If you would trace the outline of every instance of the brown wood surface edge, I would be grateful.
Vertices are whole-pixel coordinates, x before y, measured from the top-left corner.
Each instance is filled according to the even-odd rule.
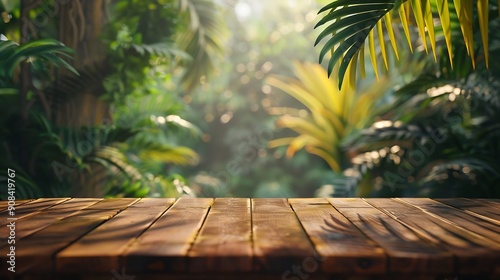
[[[45,210],[70,200],[72,198],[42,198],[26,203],[16,208],[15,212],[13,217],[17,220],[21,220],[27,217],[38,214]],[[0,226],[5,226],[10,222],[6,222],[6,217],[10,217],[6,211],[0,213]]]
[[[91,267],[94,272],[102,272],[115,270],[119,270],[123,265],[121,259],[121,255],[132,242],[133,242],[141,235],[175,203],[175,199],[139,199],[131,205],[124,209],[92,231],[59,252],[56,256],[56,267],[57,271],[66,273],[77,272]],[[107,243],[101,239],[110,239]],[[161,200],[163,203],[156,203]]]
[[[310,260],[312,265],[314,256],[317,256],[314,246],[293,210],[293,209],[286,199],[274,199],[254,198],[252,201],[252,210],[254,254],[254,266],[256,271],[275,271],[284,273],[284,278],[288,277],[287,275],[293,273],[295,269],[303,269],[302,264],[306,261]]]
[[[190,272],[216,271],[220,272],[243,271],[252,271],[253,254],[250,198],[216,198],[204,220],[202,225],[196,236],[192,245],[187,254],[188,258],[188,268]]]
[[[425,198],[418,199],[410,198],[397,198],[396,200],[417,208],[429,215],[441,220],[445,223],[450,224],[463,230],[470,232],[471,235],[481,239],[486,239],[490,242],[496,243],[500,243],[500,227],[497,225],[487,220],[482,219],[461,210],[434,200]]]
[[[0,203],[0,213],[3,212],[7,211],[8,209],[9,204],[9,200],[1,200]],[[34,201],[36,199],[25,199],[21,200],[16,200],[14,201],[15,205],[14,205],[15,207],[20,206],[27,203]]]
[[[177,272],[183,272],[187,271],[187,260],[186,255],[193,245],[196,238],[207,217],[210,208],[213,203],[213,199],[204,198],[200,199],[194,198],[180,198],[139,236],[134,242],[130,244],[122,255],[122,262],[125,267],[132,272],[149,272],[154,273]],[[164,239],[165,232],[171,235]],[[195,204],[198,200],[201,204]]]
[[[452,255],[438,247],[421,236],[389,212],[380,210],[372,204],[361,198],[349,198],[349,202],[355,204],[355,208],[349,208],[346,200],[342,200],[337,204],[338,199],[328,199],[329,202],[361,231],[380,246],[384,249],[389,258],[388,273],[407,273],[412,271],[418,273],[428,272],[437,273],[449,273],[453,271],[453,260]],[[383,199],[381,200],[394,205],[392,201]]]
[[[85,208],[97,203],[100,199],[90,199],[86,200],[70,199],[51,207],[33,215],[28,216],[16,224],[16,240],[21,240],[45,228],[62,219],[75,215]],[[0,227],[0,241],[4,241],[8,237],[7,227]],[[4,248],[9,246],[1,246],[0,250]]]
[[[499,201],[480,199],[423,199],[405,198],[382,199],[340,198],[319,199],[245,199],[223,198],[214,199],[182,198],[170,203],[164,210],[157,199],[118,199],[95,202],[87,198],[54,198],[25,202],[20,222],[30,223],[40,220],[36,226],[18,227],[19,247],[16,252],[19,279],[34,273],[69,276],[80,271],[106,279],[113,278],[112,269],[119,275],[123,267],[130,276],[156,275],[161,280],[160,274],[173,279],[201,275],[209,279],[215,275],[271,274],[284,279],[328,279],[334,275],[367,275],[406,275],[405,278],[421,275],[477,275],[500,278],[500,222],[497,218],[500,208],[495,207]],[[74,268],[60,270],[58,259],[78,244],[84,245],[84,240],[90,239],[102,242],[97,235],[113,224],[127,229],[127,220],[117,220],[135,216],[141,225],[135,223],[130,227],[131,231],[108,251],[97,252],[96,259],[89,262],[73,261]],[[146,235],[176,229],[187,229],[184,243],[169,242],[171,236],[163,235],[146,243],[139,242]],[[6,258],[3,248],[0,263],[0,278],[7,276]],[[145,218],[142,214],[154,215],[149,211],[158,211],[155,217]],[[110,262],[100,263],[109,257],[113,258]],[[172,250],[170,255],[165,249]]]
[[[499,257],[491,254],[493,252],[498,251],[499,245],[480,235],[469,231],[446,220],[431,214],[403,201],[394,199],[386,203],[391,205],[391,207],[385,207],[386,202],[382,199],[366,199],[365,201],[395,219],[414,232],[423,239],[432,243],[441,250],[453,254],[453,271],[463,273],[474,273],[479,271],[488,272],[495,269],[494,263],[498,261]],[[397,203],[401,206],[396,207]]]
[[[313,245],[317,254],[314,258],[309,260],[309,267],[308,272],[312,272],[311,264],[319,263],[320,271],[330,273],[340,273],[353,272],[361,274],[385,273],[387,269],[387,259],[386,255],[381,247],[363,233],[340,212],[336,209],[325,199],[288,199],[298,219]],[[307,269],[308,263],[304,262],[302,266]]]
[[[441,203],[448,205],[466,212],[467,213],[494,223],[500,225],[500,209],[496,208],[492,208],[481,204],[481,205],[474,204],[474,201],[464,198],[448,199],[433,199]],[[489,211],[495,212],[490,214]]]
[[[23,239],[16,251],[17,258],[24,259],[25,266],[19,267],[17,274],[23,274],[28,271],[34,271],[42,273],[55,272],[55,255],[110,219],[123,210],[138,201],[138,199],[111,199],[104,202],[105,206],[112,205],[116,206],[112,209],[98,205],[105,200],[100,199],[86,198],[77,198],[73,199],[67,199],[55,205],[64,206],[64,202],[69,202],[73,201],[78,202],[85,202],[90,201],[91,205],[75,212],[71,215],[59,220],[44,228],[30,235]],[[54,206],[46,207],[37,214],[44,213],[44,211],[50,211]],[[70,230],[62,230],[67,226]],[[0,264],[0,269],[5,265]],[[47,240],[42,243],[39,240]],[[4,257],[0,257],[0,260],[4,260]],[[2,272],[0,270],[0,277]]]

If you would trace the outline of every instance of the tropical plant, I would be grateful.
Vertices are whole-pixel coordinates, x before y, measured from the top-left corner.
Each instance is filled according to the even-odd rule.
[[[489,18],[495,17],[498,12],[498,5],[497,1],[480,0],[476,1],[462,0],[449,1],[445,0],[401,0],[365,1],[337,0],[323,7],[320,12],[328,12],[318,23],[316,27],[328,25],[317,38],[316,44],[330,35],[331,37],[322,48],[320,55],[320,63],[330,50],[332,54],[328,67],[329,76],[334,70],[334,66],[339,62],[339,68],[335,71],[339,76],[339,87],[342,86],[347,69],[351,65],[351,71],[355,71],[359,63],[360,73],[364,72],[364,63],[365,41],[368,39],[368,48],[374,70],[378,73],[378,60],[376,50],[378,46],[386,69],[388,65],[388,52],[386,46],[386,41],[390,41],[396,57],[398,57],[398,42],[394,29],[393,22],[400,20],[408,44],[412,49],[410,23],[415,21],[422,46],[427,51],[430,44],[435,60],[437,60],[437,43],[436,36],[439,32],[444,38],[448,50],[449,62],[453,67],[454,61],[462,59],[462,57],[453,56],[453,49],[452,38],[460,36],[455,31],[462,34],[467,54],[471,57],[473,67],[482,60],[487,67],[489,59],[488,27]],[[479,29],[483,48],[482,55],[477,55],[477,41],[474,36],[473,28]],[[378,36],[378,45],[375,42],[375,32]],[[477,7],[474,7],[473,2],[477,2]],[[437,21],[441,25],[435,26]],[[413,21],[410,19],[413,13]]]
[[[190,148],[180,145],[186,137],[199,135],[195,126],[178,116],[183,113],[181,103],[177,97],[181,83],[175,77],[179,71],[187,89],[191,90],[200,83],[202,76],[209,76],[210,66],[219,52],[224,25],[217,17],[219,7],[214,1],[196,0],[142,1],[100,1],[90,5],[85,1],[74,1],[68,3],[80,8],[78,15],[88,22],[85,26],[102,27],[104,31],[99,37],[84,27],[72,33],[70,28],[60,28],[59,37],[75,45],[78,51],[75,66],[81,74],[78,78],[64,70],[51,77],[54,72],[51,67],[40,67],[40,73],[31,77],[35,81],[41,77],[50,76],[37,91],[26,93],[32,108],[23,123],[12,122],[18,112],[15,107],[11,107],[13,115],[5,117],[6,123],[10,121],[12,126],[3,126],[2,130],[13,149],[7,150],[2,165],[15,167],[30,180],[23,191],[23,197],[76,195],[159,196],[177,196],[191,191],[184,185],[182,177],[176,175],[175,166],[194,164],[198,161],[197,154]],[[4,16],[9,16],[10,28],[8,34],[21,33],[23,25],[17,26],[19,14],[26,14],[25,6],[5,6],[3,0]],[[52,33],[53,18],[50,23],[35,30],[29,36],[41,37]],[[86,13],[99,15],[107,4],[110,22],[104,17],[85,17]],[[34,3],[30,8],[30,18],[45,13]],[[60,22],[67,18],[70,10],[58,5]],[[75,112],[79,120],[73,121],[67,116]],[[26,160],[19,161],[18,151],[26,155]],[[197,71],[183,71],[194,64]],[[203,65],[196,65],[197,59],[203,59]],[[83,38],[87,39],[86,43],[75,44]],[[31,82],[23,75],[23,84]],[[59,65],[68,66],[64,60],[60,60]],[[97,97],[107,97],[107,104]],[[101,50],[98,46],[101,40],[104,44]],[[73,105],[75,109],[68,111],[69,105]],[[108,113],[110,104],[114,113]],[[17,139],[26,139],[22,145]],[[59,5],[54,0],[48,4]],[[29,23],[23,19],[25,25]]]
[[[18,93],[18,89],[15,87],[15,83],[13,79],[15,75],[14,73],[22,62],[28,62],[32,71],[36,71],[42,69],[44,64],[49,64],[52,66],[61,66],[77,74],[76,70],[62,57],[70,58],[73,51],[56,40],[46,39],[29,42],[21,46],[15,42],[10,40],[0,41],[0,94],[14,94]]]
[[[267,141],[285,132],[275,130],[274,121],[276,117],[267,114],[267,108],[275,106],[299,106],[296,100],[265,84],[265,78],[274,73],[293,76],[291,57],[303,61],[315,61],[317,54],[311,43],[315,36],[311,31],[313,26],[314,12],[319,7],[315,1],[301,1],[275,0],[271,1],[221,0],[225,7],[223,17],[231,32],[231,37],[227,42],[224,63],[217,63],[213,78],[204,82],[202,86],[184,98],[191,108],[190,113],[187,118],[200,126],[205,133],[203,137],[203,144],[199,146],[200,164],[193,168],[189,167],[183,170],[189,180],[189,185],[199,196],[274,197],[306,197],[314,195],[314,186],[320,186],[331,171],[321,159],[302,151],[297,152],[292,159],[287,159],[283,149],[270,149],[267,145]]]
[[[0,41],[0,105],[2,113],[0,117],[0,142],[3,146],[0,150],[0,166],[4,169],[10,168],[16,170],[16,178],[19,182],[16,197],[32,197],[39,196],[45,192],[36,182],[35,177],[46,177],[48,173],[44,172],[50,164],[45,161],[35,162],[36,158],[50,155],[51,158],[56,158],[66,153],[54,140],[55,135],[46,130],[43,115],[39,111],[45,106],[40,106],[43,102],[43,94],[29,81],[19,81],[18,76],[20,64],[24,63],[32,74],[41,77],[47,76],[39,74],[47,67],[61,67],[76,73],[75,69],[65,61],[63,57],[69,58],[72,51],[56,40],[35,40],[22,45],[8,41]],[[26,83],[30,91],[24,96],[19,92],[20,82]],[[52,187],[52,194],[61,193],[57,181]],[[2,174],[0,181],[7,180]]]
[[[383,117],[382,121],[374,123],[372,127],[363,131],[360,135],[345,142],[344,147],[354,153],[352,173],[359,182],[357,196],[423,196],[500,197],[498,185],[500,178],[498,162],[500,147],[499,130],[500,94],[498,90],[500,84],[499,63],[492,63],[488,71],[485,64],[479,64],[474,68],[458,59],[451,69],[448,55],[440,58],[437,67],[428,69],[412,82],[402,87],[395,93],[396,101]],[[490,27],[488,47],[491,60],[496,61],[500,56],[500,34],[494,31],[500,27],[500,18],[490,17],[488,23]],[[452,42],[454,49],[453,57],[465,56],[467,48],[463,41],[456,38]],[[472,25],[477,26],[478,17]],[[475,33],[472,37],[477,38],[480,34]]]
[[[499,82],[489,83],[474,75],[468,78],[466,82],[441,80],[435,79],[426,91],[417,91],[413,88],[404,88],[397,93],[410,98],[400,98],[403,102],[397,104],[385,120],[374,124],[371,128],[366,130],[357,138],[345,143],[345,147],[355,152],[357,156],[353,158],[354,168],[360,176],[371,178],[359,186],[358,195],[367,196],[449,196],[472,197],[500,197],[498,185],[500,178],[498,159],[500,155],[500,135],[498,131],[500,120],[500,94],[498,90]]]
[[[341,141],[355,132],[363,128],[372,121],[374,117],[381,108],[380,100],[388,88],[388,84],[371,85],[364,90],[358,92],[346,87],[339,90],[336,85],[337,81],[335,78],[328,78],[324,69],[321,65],[308,63],[295,63],[295,73],[299,80],[285,77],[273,76],[267,79],[267,83],[283,91],[298,100],[305,108],[274,107],[269,109],[269,113],[280,116],[277,121],[277,126],[291,129],[296,132],[298,136],[276,139],[269,142],[270,147],[288,146],[286,154],[290,158],[300,149],[305,148],[307,152],[323,158],[334,172],[340,173],[348,166],[349,162],[347,157],[340,148]]]

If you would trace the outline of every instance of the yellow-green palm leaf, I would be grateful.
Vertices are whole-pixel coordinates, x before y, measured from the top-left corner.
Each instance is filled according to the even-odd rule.
[[[358,64],[365,63],[361,59],[349,66],[351,62],[362,56],[365,41],[367,41],[372,63],[376,76],[380,77],[375,49],[379,47],[385,66],[388,66],[387,50],[385,35],[388,37],[397,58],[398,54],[395,34],[392,28],[393,18],[399,18],[407,41],[411,48],[412,41],[409,29],[409,23],[415,23],[424,48],[427,52],[429,43],[435,59],[437,55],[436,38],[434,25],[436,21],[440,22],[450,58],[452,62],[452,38],[450,14],[457,15],[468,54],[471,58],[473,67],[475,67],[473,31],[472,26],[474,11],[477,11],[482,44],[485,56],[486,66],[488,66],[488,22],[489,0],[455,0],[451,2],[447,0],[336,0],[322,8],[319,13],[327,12],[315,27],[326,25],[325,29],[318,36],[315,46],[325,38],[330,37],[323,46],[319,56],[320,64],[327,54],[331,53],[328,69],[328,75],[335,71],[338,75],[338,87],[341,88],[346,78],[347,71],[355,73]],[[351,85],[356,76],[351,74],[349,84]],[[473,2],[477,2],[477,9],[474,9]],[[360,71],[364,75],[364,64]],[[339,68],[334,70],[336,64]]]
[[[339,148],[341,140],[356,129],[360,129],[372,119],[375,102],[383,93],[382,87],[371,87],[371,91],[358,93],[348,86],[340,90],[337,86],[338,80],[334,77],[328,78],[325,70],[320,64],[302,63],[295,63],[294,68],[297,79],[280,76],[273,76],[267,79],[267,83],[283,91],[301,102],[307,110],[307,114],[302,110],[295,108],[277,107],[269,109],[269,113],[280,116],[277,121],[277,126],[290,129],[295,132],[298,136],[277,139],[270,141],[269,146],[273,148],[287,145],[286,157],[291,157],[298,151],[303,149],[324,159],[334,171],[341,172],[341,153]],[[345,78],[350,79],[352,72],[348,71]]]

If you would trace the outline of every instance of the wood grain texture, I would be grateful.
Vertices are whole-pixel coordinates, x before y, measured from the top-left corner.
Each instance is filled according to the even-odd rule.
[[[384,249],[389,258],[389,265],[388,270],[392,273],[407,273],[411,272],[420,273],[453,273],[453,259],[451,254],[444,251],[437,246],[423,239],[410,229],[381,211],[373,207],[361,199],[349,199],[349,201],[357,207],[351,208],[345,199],[340,199],[332,198],[327,200],[334,206],[348,219],[353,223],[367,236],[373,240]],[[364,203],[370,207],[365,207]]]
[[[123,260],[124,264],[132,273],[137,272],[183,272],[187,271],[187,255],[205,219],[210,207],[213,203],[213,199],[179,198],[172,207],[168,210],[135,241],[131,245],[123,254]]]
[[[468,214],[463,211],[427,198],[400,198],[399,200],[407,203],[418,208],[423,211],[440,219],[443,219],[445,222],[454,224],[454,225],[488,238],[493,242],[500,243],[500,226],[490,222]]]
[[[333,198],[296,199],[198,198],[164,199],[151,198],[137,199],[77,199],[57,198],[34,200],[18,206],[20,220],[16,220],[16,280],[47,279],[187,279],[350,279],[354,280],[369,279],[500,279],[500,225],[497,217],[499,200],[481,199],[439,199],[404,198],[386,199]],[[9,279],[7,258],[8,248],[4,243],[0,250],[0,279]],[[10,230],[4,226],[0,231],[0,240],[4,241]]]
[[[9,201],[7,200],[4,200],[0,201],[0,212],[6,211],[8,207],[9,203]],[[32,201],[34,201],[34,199],[27,199],[25,200],[15,200],[15,207],[28,203]]]
[[[467,212],[467,213],[478,217],[492,222],[500,225],[500,209],[487,206],[483,204],[479,205],[472,200],[463,198],[451,198],[449,199],[436,199],[436,201],[461,209]]]
[[[248,272],[252,270],[252,256],[253,258],[251,235],[251,222],[250,199],[242,198],[216,198],[214,203],[193,245],[188,254],[189,260],[189,271],[194,273],[198,272],[231,272],[233,271]]]
[[[102,199],[70,199],[54,206],[44,211],[40,211],[37,215],[32,215],[27,217],[19,222],[16,223],[15,235],[17,240],[24,238],[60,220],[77,213],[78,211],[90,206],[100,201]],[[0,227],[0,238],[1,244],[6,244],[7,239],[9,228],[5,226],[6,227]],[[2,246],[1,250],[9,246]]]
[[[367,202],[392,216],[427,240],[453,254],[456,262],[453,270],[462,273],[476,273],[479,271],[485,271],[490,269],[492,273],[500,262],[500,244],[483,237],[480,235],[442,219],[430,215],[413,206],[392,199],[390,204],[384,199],[366,199]]]
[[[286,199],[276,198],[278,199],[252,199],[252,216],[255,269],[263,271],[278,271],[291,274],[305,261],[312,260],[316,254],[311,242],[307,236],[295,214]]]
[[[20,220],[30,216],[38,214],[42,211],[65,201],[69,200],[71,198],[41,198],[28,203],[22,205],[18,207],[16,207],[14,219]],[[0,226],[4,226],[8,224],[7,218],[11,217],[7,211],[3,211],[5,212],[0,213]]]
[[[130,243],[144,231],[165,211],[172,205],[175,200],[166,198],[167,199],[143,199],[127,208],[114,217],[57,254],[56,259],[56,268],[58,272],[67,273],[72,272],[76,273],[90,267],[96,272],[108,272],[119,269],[124,265],[120,263],[120,257]]]
[[[54,255],[58,252],[89,232],[127,207],[138,199],[128,199],[115,199],[103,200],[79,211],[73,215],[60,220],[25,238],[20,242],[16,243],[16,259],[21,264],[16,267],[16,273],[21,274],[28,272],[45,273],[55,271]],[[0,277],[6,270],[6,256],[1,256],[0,273]],[[33,208],[38,209],[45,206],[38,205]],[[81,199],[82,201],[93,199]],[[55,202],[49,199],[51,202]]]
[[[302,265],[306,272],[311,272],[315,262],[322,271],[333,273],[348,273],[353,272],[361,274],[385,273],[387,264],[386,257],[383,250],[361,232],[348,220],[339,212],[332,207],[325,198],[321,200],[315,199],[289,199],[289,202],[292,206],[301,223],[312,242],[319,255],[310,260],[309,268],[307,262]]]
[[[500,208],[500,199],[494,200],[496,199],[473,199],[473,201],[478,202],[485,205],[490,206],[488,207]]]
[[[79,215],[72,216],[61,220],[23,239],[22,242],[16,243],[16,273],[21,274],[28,271],[31,273],[46,273],[54,270],[53,256],[60,250],[67,246],[72,242],[83,236],[103,222],[116,214],[116,210],[110,210],[104,211],[100,210],[97,212],[89,211],[83,212]],[[7,257],[3,255],[0,258],[0,277],[7,271]]]

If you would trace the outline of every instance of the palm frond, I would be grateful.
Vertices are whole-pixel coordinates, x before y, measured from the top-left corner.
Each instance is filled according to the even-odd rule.
[[[178,0],[180,4],[180,12],[184,14],[188,19],[189,24],[187,29],[178,36],[177,40],[180,47],[193,58],[191,63],[187,64],[182,81],[188,91],[192,91],[195,87],[199,86],[203,77],[207,77],[213,72],[215,59],[222,54],[222,47],[224,38],[226,37],[227,29],[221,17],[217,14],[221,12],[221,7],[215,1],[203,0]]]
[[[191,60],[191,56],[184,51],[179,49],[172,43],[155,43],[153,44],[140,44],[142,45],[135,44],[131,44],[131,48],[138,52],[141,55],[145,55],[147,54],[152,56],[163,57],[172,57],[187,61]]]
[[[342,171],[343,159],[339,149],[341,141],[355,130],[363,128],[370,120],[374,110],[376,102],[384,93],[383,87],[373,87],[368,90],[358,93],[347,87],[340,90],[337,87],[337,78],[327,78],[326,72],[320,64],[302,63],[294,63],[294,69],[298,79],[294,79],[280,76],[271,76],[265,81],[270,85],[280,89],[303,104],[307,110],[306,114],[301,110],[294,108],[270,108],[269,113],[279,115],[276,124],[280,127],[288,128],[298,134],[296,137],[279,138],[269,142],[270,147],[288,146],[286,154],[290,158],[299,150],[304,149],[308,152],[319,156],[325,160],[334,171],[338,172]]]
[[[496,3],[490,4],[488,0],[478,0],[476,9],[473,5],[473,1],[467,1],[455,0],[451,2],[446,0],[404,0],[400,1],[390,0],[372,0],[366,1],[336,0],[322,8],[318,13],[329,12],[318,22],[317,27],[327,24],[326,28],[318,35],[315,45],[331,34],[331,38],[324,44],[321,50],[319,60],[322,61],[328,52],[332,53],[328,66],[328,75],[332,75],[335,65],[339,64],[339,68],[335,71],[339,77],[338,87],[341,87],[345,79],[345,74],[350,64],[358,58],[368,38],[368,46],[375,74],[379,76],[375,48],[375,30],[378,34],[378,43],[384,62],[387,68],[387,53],[384,34],[387,33],[397,58],[397,51],[396,38],[392,29],[392,19],[399,17],[407,41],[411,48],[412,41],[409,29],[410,17],[409,10],[413,11],[413,19],[415,23],[424,48],[427,52],[429,42],[435,59],[437,61],[437,49],[435,29],[434,25],[437,20],[440,24],[450,59],[450,63],[453,63],[452,31],[453,26],[452,21],[453,15],[456,15],[468,54],[471,58],[473,68],[476,63],[474,48],[474,35],[473,31],[474,11],[477,11],[477,17],[486,64],[488,68],[488,61],[489,45],[488,41],[489,11]],[[384,33],[382,22],[385,22],[386,30]],[[355,62],[352,66],[355,72],[357,66]]]
[[[12,77],[14,70],[21,62],[31,60],[40,59],[48,62],[55,66],[60,66],[65,68],[76,74],[78,74],[76,70],[63,58],[71,58],[70,54],[74,51],[58,41],[50,39],[38,39],[19,46],[15,43],[11,41],[0,41],[0,77]]]

